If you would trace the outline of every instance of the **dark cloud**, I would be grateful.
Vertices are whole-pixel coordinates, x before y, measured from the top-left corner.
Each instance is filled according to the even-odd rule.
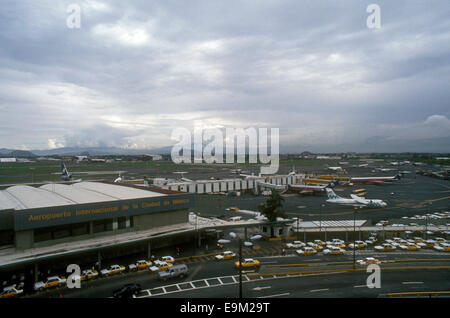
[[[377,1],[381,9],[381,29],[373,30],[366,28],[367,4],[359,1],[206,1],[134,1],[130,2],[68,1],[42,1],[35,3],[16,1],[7,4],[0,13],[0,66],[2,73],[0,80],[0,134],[3,147],[45,148],[49,145],[106,145],[124,147],[155,147],[169,144],[171,131],[177,127],[279,127],[281,146],[291,150],[301,145],[333,151],[363,151],[370,142],[377,143],[376,149],[395,149],[391,141],[403,138],[421,140],[442,138],[432,143],[437,150],[447,148],[443,142],[448,133],[450,60],[450,5],[448,1]],[[81,29],[70,29],[66,27],[67,5],[77,2],[81,7]],[[429,118],[440,119],[439,133],[425,124]],[[22,126],[20,134],[11,129],[24,121],[31,124]],[[414,142],[408,143],[409,147],[414,150]]]

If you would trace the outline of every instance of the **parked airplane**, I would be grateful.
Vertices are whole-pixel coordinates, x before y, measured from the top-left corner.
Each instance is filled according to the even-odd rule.
[[[369,183],[382,184],[386,182],[389,182],[400,179],[401,175],[399,174],[398,174],[394,176],[382,177],[351,177],[351,182],[356,183]]]
[[[328,185],[313,185],[299,184],[295,184],[293,185],[289,185],[289,190],[300,193],[301,194],[306,194],[310,192],[324,192]]]
[[[342,167],[338,166],[336,167],[328,167],[328,169],[335,171],[342,171],[343,170]]]
[[[381,200],[377,199],[366,199],[353,194],[351,194],[351,198],[343,198],[335,194],[332,189],[327,188],[326,191],[329,198],[325,202],[349,206],[361,207],[374,208],[379,208],[386,207],[387,203]]]
[[[376,168],[374,169],[382,172],[386,172],[398,170],[394,168]]]

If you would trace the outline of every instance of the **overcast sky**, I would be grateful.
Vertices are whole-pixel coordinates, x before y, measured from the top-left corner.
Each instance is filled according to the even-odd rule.
[[[280,128],[280,149],[288,151],[431,151],[450,152],[450,1],[376,1],[301,1],[265,0],[243,1],[186,0],[134,1],[21,1],[3,1],[0,15],[0,148],[45,149],[67,146],[110,146],[136,148],[154,148],[175,144],[170,138],[172,130],[177,127],[256,128]],[[380,6],[381,29],[372,29],[367,27],[367,6],[374,2]],[[81,28],[68,28],[69,4],[80,5]]]

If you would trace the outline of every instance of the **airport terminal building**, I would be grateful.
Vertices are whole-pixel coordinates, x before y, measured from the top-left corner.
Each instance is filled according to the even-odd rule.
[[[195,203],[192,195],[162,189],[150,188],[106,182],[79,182],[72,184],[46,184],[39,187],[34,187],[26,185],[16,185],[0,191],[0,248],[13,248],[18,251],[42,247],[128,232],[136,232],[169,225],[189,222],[189,208],[193,207]]]

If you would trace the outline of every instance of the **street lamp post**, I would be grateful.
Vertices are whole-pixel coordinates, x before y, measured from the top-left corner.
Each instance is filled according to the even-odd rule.
[[[242,240],[239,236],[239,298],[242,299]]]
[[[320,208],[320,214],[319,225],[320,231],[319,229],[320,233],[319,236],[321,239],[321,228],[322,214],[322,204]]]
[[[353,269],[355,269],[355,245],[356,229],[356,208],[355,206],[354,213],[354,229],[353,246]]]

